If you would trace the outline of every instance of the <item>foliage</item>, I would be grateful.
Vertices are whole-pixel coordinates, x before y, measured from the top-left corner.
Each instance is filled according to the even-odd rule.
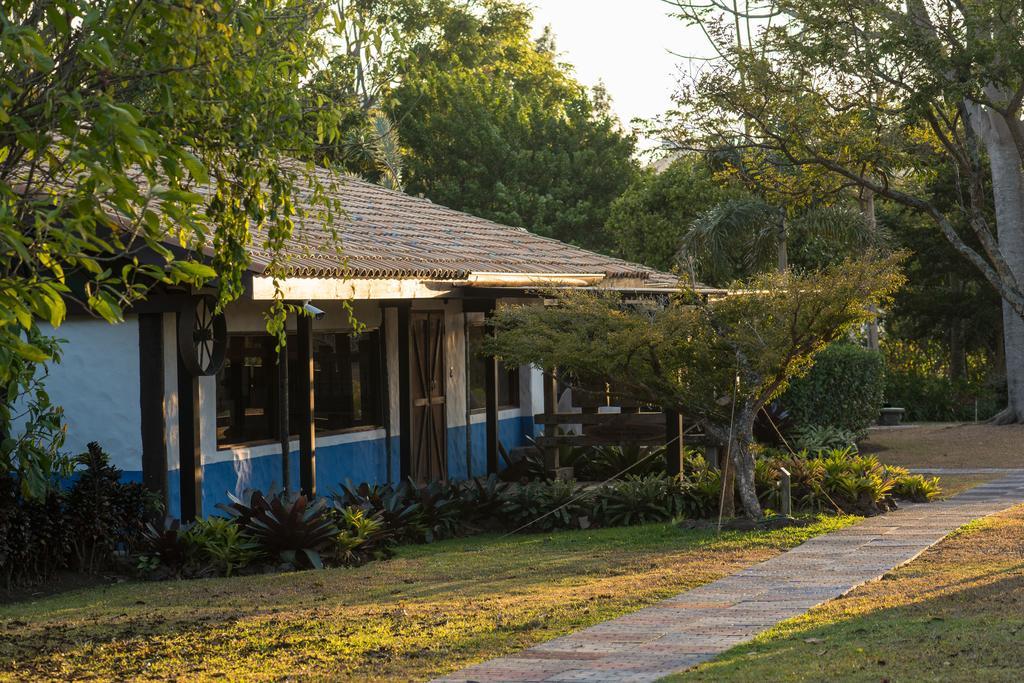
[[[450,207],[585,247],[607,250],[613,245],[598,228],[605,223],[611,201],[624,191],[637,169],[632,157],[636,139],[622,131],[611,111],[603,88],[589,92],[573,78],[568,66],[559,63],[549,39],[533,42],[531,9],[511,0],[476,0],[466,3],[442,2],[427,21],[430,27],[410,49],[393,96],[397,103],[392,111],[406,149],[407,189]]]
[[[56,570],[65,566],[72,551],[72,538],[70,526],[64,515],[61,497],[56,491],[51,491],[44,497],[25,498],[14,479],[9,477],[0,477],[0,582],[8,590],[15,586],[32,584],[46,579]]]
[[[359,566],[369,561],[388,558],[392,555],[391,546],[394,540],[391,532],[386,526],[380,513],[368,513],[363,508],[353,507],[344,507],[339,510],[339,526],[342,530],[333,540],[333,547],[330,551],[334,562],[343,566]]]
[[[886,509],[885,502],[896,482],[887,475],[886,469],[872,456],[857,456],[847,449],[831,451],[820,458],[823,470],[822,491],[845,513],[875,514]]]
[[[704,457],[698,455],[689,459],[683,480],[684,486],[684,494],[681,498],[679,512],[680,516],[693,519],[709,519],[717,515],[721,500],[721,471],[707,462]]]
[[[677,265],[677,255],[686,229],[700,213],[711,208],[729,195],[728,189],[715,179],[707,165],[700,157],[689,155],[676,158],[661,173],[648,169],[638,174],[625,191],[612,202],[605,227],[610,239],[614,240],[616,254],[625,259],[668,271]]]
[[[858,449],[856,443],[857,435],[850,431],[840,427],[826,426],[810,424],[797,428],[794,432],[794,447],[816,455],[824,451],[836,449],[849,449],[856,453]]]
[[[219,516],[197,521],[187,532],[188,542],[194,545],[201,562],[208,563],[218,574],[230,577],[232,573],[251,564],[260,557],[261,549],[246,532],[245,528],[228,519]]]
[[[596,506],[593,514],[595,521],[605,526],[626,526],[673,519],[683,507],[684,485],[680,478],[654,474],[645,476],[628,476],[622,480],[605,484],[594,493]]]
[[[965,377],[958,378],[952,377],[943,347],[936,342],[917,342],[886,339],[882,346],[885,363],[885,401],[887,405],[902,407],[907,411],[905,419],[909,421],[960,421],[989,419],[1005,405],[1006,400],[1003,383],[989,373],[989,362],[983,353],[968,353],[965,358]]]
[[[907,468],[885,464],[884,468],[886,477],[895,481],[891,493],[896,497],[919,503],[931,502],[941,494],[940,481],[939,477],[927,478],[922,475],[912,475]]]
[[[162,568],[169,571],[171,575],[179,576],[191,565],[195,562],[197,549],[192,538],[182,526],[179,520],[166,517],[156,522],[148,522],[142,536],[138,549],[138,569],[146,573],[152,573]]]
[[[741,7],[676,0],[682,19],[702,25],[720,56],[682,89],[673,137],[685,148],[703,150],[750,150],[788,160],[791,165],[829,177],[833,183],[856,187],[860,199],[885,198],[928,220],[960,257],[965,258],[1003,299],[1006,360],[1010,391],[1001,421],[1020,421],[1024,416],[1024,356],[1015,350],[1024,328],[1024,295],[1016,274],[1024,266],[1019,227],[1022,196],[1022,101],[1019,97],[1024,50],[1015,37],[1024,18],[1022,5],[1012,0],[989,0],[946,7],[942,3],[882,1],[867,4],[853,0],[799,0],[765,9],[759,18],[778,27],[735,39],[743,25],[752,26]],[[955,289],[963,279],[926,260],[925,266]],[[964,342],[962,328],[955,344]]]
[[[267,252],[269,274],[280,275],[286,266],[280,249],[303,218],[295,209],[296,188],[303,185],[307,199],[328,214],[333,208],[323,191],[328,182],[293,158],[313,158],[318,144],[335,136],[344,111],[311,91],[311,77],[323,62],[328,46],[327,2],[293,4],[247,0],[225,0],[219,3],[138,3],[127,0],[61,0],[42,2],[4,2],[4,20],[0,33],[0,148],[0,385],[7,385],[13,355],[37,363],[52,356],[46,349],[20,337],[40,320],[59,327],[71,300],[110,323],[122,321],[125,307],[162,285],[197,285],[216,277],[222,304],[239,295],[249,263],[245,247],[254,243]],[[271,331],[279,332],[286,306],[278,298],[272,306]],[[205,250],[212,256],[207,265],[196,256]],[[167,240],[184,249],[172,253]],[[157,258],[139,258],[144,249]]]
[[[121,483],[121,471],[109,464],[109,457],[96,442],[90,442],[87,451],[76,458],[76,464],[82,468],[66,495],[67,513],[76,565],[81,572],[95,573],[109,566],[113,561],[117,552],[130,553],[138,546],[144,532],[146,521],[158,511],[159,504],[155,497],[138,483]]]
[[[458,485],[435,481],[418,487],[411,478],[407,489],[410,501],[417,511],[419,527],[422,531],[422,541],[428,543],[455,535],[463,520],[462,501]]]
[[[311,505],[305,496],[282,493],[266,499],[266,507],[255,511],[247,527],[261,551],[287,565],[296,568],[308,567],[319,568],[323,566],[320,551],[327,547],[339,532],[328,510],[326,499],[317,499]]]
[[[39,500],[45,498],[52,487],[56,477],[70,475],[73,463],[61,452],[67,432],[62,422],[63,412],[61,408],[52,404],[45,390],[45,382],[48,371],[47,366],[17,354],[13,354],[0,343],[0,366],[5,367],[7,380],[5,393],[0,399],[0,476],[11,476],[18,483],[22,497]],[[56,340],[42,336],[34,326],[26,334],[27,343],[59,363],[60,349]]]
[[[626,305],[614,294],[571,292],[555,293],[559,306],[512,306],[500,308],[493,317],[496,335],[488,341],[488,351],[509,362],[559,368],[566,378],[583,383],[610,382],[626,397],[675,409],[722,444],[731,439],[741,499],[749,516],[761,517],[753,486],[752,427],[759,410],[785,389],[789,381],[810,369],[813,357],[827,345],[844,337],[850,328],[873,317],[866,307],[886,299],[902,282],[898,266],[901,255],[884,258],[867,257],[810,273],[766,273],[733,290],[728,296],[706,303],[693,291],[671,299],[667,305]]]
[[[868,427],[877,421],[883,402],[885,377],[883,359],[879,353],[850,343],[837,343],[829,346],[815,357],[813,366],[806,375],[793,381],[782,400],[792,413],[796,426],[822,425],[852,431],[859,439],[865,435]]]
[[[574,474],[581,481],[601,481],[624,473],[628,476],[647,476],[665,472],[665,447],[649,447],[633,444],[596,446],[578,450],[574,457],[561,462],[574,468]]]
[[[553,480],[549,481],[538,481],[516,486],[508,495],[502,508],[508,524],[512,529],[533,532],[544,532],[557,529],[580,528],[582,520],[587,520],[590,513],[590,494],[574,481]]]
[[[498,518],[504,497],[509,488],[509,483],[501,481],[496,474],[491,474],[484,478],[475,478],[463,484],[461,496],[461,505],[467,519],[484,521]]]

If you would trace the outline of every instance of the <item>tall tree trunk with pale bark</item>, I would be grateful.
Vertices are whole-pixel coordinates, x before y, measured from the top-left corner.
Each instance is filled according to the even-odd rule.
[[[987,110],[975,119],[982,123],[978,127],[989,157],[992,180],[999,249],[1018,283],[1024,282],[1024,175],[1021,164],[1021,156],[1005,121],[997,113]],[[1008,404],[1005,410],[992,420],[1000,424],[1024,422],[1024,319],[1004,300],[1002,304]]]

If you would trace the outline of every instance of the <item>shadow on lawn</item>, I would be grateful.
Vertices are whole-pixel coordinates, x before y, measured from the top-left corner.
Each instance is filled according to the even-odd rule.
[[[723,534],[717,541],[710,532],[677,529],[669,524],[641,527],[506,538],[482,537],[449,540],[430,547],[408,548],[393,560],[351,569],[174,582],[123,584],[0,608],[0,671],[36,676],[74,677],[89,674],[116,677],[146,674],[148,663],[173,661],[204,671],[209,662],[237,663],[278,651],[286,657],[307,649],[325,653],[353,641],[351,651],[364,658],[352,666],[374,666],[373,657],[435,657],[435,668],[473,656],[475,642],[493,641],[487,652],[521,646],[524,639],[544,637],[546,628],[573,628],[613,616],[608,610],[629,610],[725,574],[774,553],[773,548],[786,544],[785,537],[775,532]],[[400,640],[411,630],[428,634],[412,645],[394,645],[387,633]],[[447,650],[433,652],[430,632],[444,640]],[[380,643],[365,643],[365,634],[380,632]],[[560,611],[556,625],[549,619],[553,611]]]

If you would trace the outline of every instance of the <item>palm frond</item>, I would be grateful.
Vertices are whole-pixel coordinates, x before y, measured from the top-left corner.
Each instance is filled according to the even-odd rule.
[[[679,261],[694,263],[701,277],[711,282],[724,284],[730,280],[750,274],[772,264],[779,238],[782,215],[778,208],[756,198],[728,199],[698,216],[690,225],[683,237],[678,254]]]

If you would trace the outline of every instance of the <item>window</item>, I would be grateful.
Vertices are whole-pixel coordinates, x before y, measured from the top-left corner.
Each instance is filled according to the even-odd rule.
[[[469,379],[470,406],[471,410],[482,410],[486,408],[486,359],[481,351],[485,334],[485,328],[481,325],[469,325],[467,339],[469,358],[469,365],[468,369]],[[498,374],[498,407],[514,407],[519,406],[519,374],[518,367],[503,365]]]
[[[314,333],[314,396],[316,430],[335,430],[380,424],[381,412],[379,335],[375,331],[356,336],[340,333]]]
[[[359,335],[316,332],[313,339],[315,428],[319,433],[380,424],[382,414],[380,384],[380,336],[375,330]],[[278,440],[278,374],[276,340],[268,334],[230,334],[224,364],[217,376],[217,441],[220,448],[247,443]],[[297,435],[301,413],[299,402],[301,382],[295,334],[288,335],[290,433]]]

